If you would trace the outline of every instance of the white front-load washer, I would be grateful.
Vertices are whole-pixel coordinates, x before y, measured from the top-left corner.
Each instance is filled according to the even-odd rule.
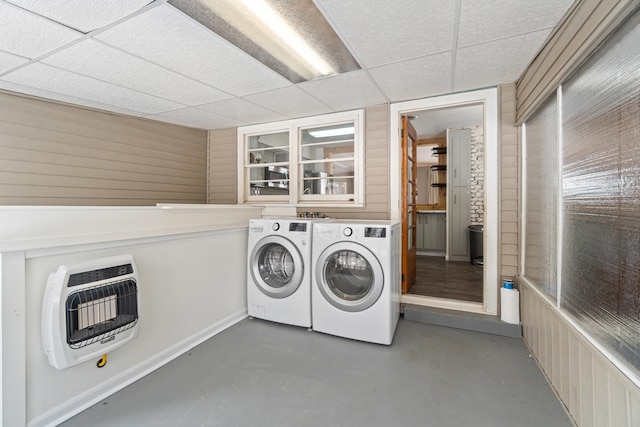
[[[311,254],[312,224],[314,220],[294,218],[283,218],[281,219],[252,219],[249,224],[248,247],[247,296],[249,316],[276,322],[311,328]]]
[[[312,246],[313,259],[312,268],[312,317],[313,330],[324,333],[369,342],[390,345],[393,339],[399,318],[401,281],[400,262],[400,222],[378,221],[337,220],[333,222],[314,224]]]

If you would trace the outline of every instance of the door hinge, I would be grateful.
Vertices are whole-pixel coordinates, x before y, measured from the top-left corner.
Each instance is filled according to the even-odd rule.
[[[405,136],[405,129],[402,129],[401,132],[401,138],[404,138]]]
[[[405,274],[402,274],[402,282],[405,282]]]

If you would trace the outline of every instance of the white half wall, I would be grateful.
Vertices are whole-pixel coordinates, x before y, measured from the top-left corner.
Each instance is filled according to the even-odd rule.
[[[0,244],[2,354],[1,363],[3,425],[49,426],[56,425],[161,366],[238,321],[246,317],[246,273],[248,217],[260,217],[261,209],[254,207],[216,209],[204,206],[196,207],[166,206],[162,208],[145,208],[132,214],[130,224],[122,223],[128,208],[110,213],[97,208],[67,208],[57,213],[47,209],[29,208],[23,211],[21,228],[29,229],[25,221],[43,222],[61,227],[48,228],[34,223],[38,236],[26,232]],[[56,271],[61,264],[69,264],[121,254],[131,254],[135,259],[139,274],[139,335],[135,340],[109,353],[106,366],[98,368],[95,359],[60,371],[49,365],[41,341],[41,314],[45,286],[49,274]],[[6,211],[0,208],[0,217],[20,222],[19,208]],[[74,230],[74,221],[94,221],[99,218],[91,234],[85,233],[87,224],[78,224]]]

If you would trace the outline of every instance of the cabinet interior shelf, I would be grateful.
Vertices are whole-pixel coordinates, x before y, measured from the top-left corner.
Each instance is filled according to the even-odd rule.
[[[443,171],[447,170],[447,166],[445,165],[433,165],[430,167],[432,171]]]
[[[432,183],[431,186],[434,187],[440,188],[444,188],[446,187],[446,183]]]
[[[447,152],[447,151],[446,147],[434,147],[431,149],[433,155],[437,155],[446,154]]]

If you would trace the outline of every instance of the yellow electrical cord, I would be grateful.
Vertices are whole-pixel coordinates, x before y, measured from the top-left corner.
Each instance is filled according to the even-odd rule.
[[[97,367],[100,368],[104,367],[106,365],[107,361],[107,354],[104,354],[101,359],[97,362]]]

